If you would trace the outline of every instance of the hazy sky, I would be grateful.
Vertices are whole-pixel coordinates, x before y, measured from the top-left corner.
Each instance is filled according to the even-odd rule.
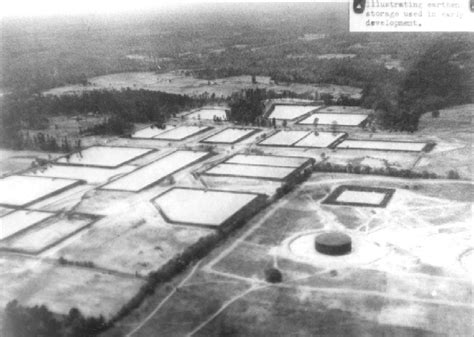
[[[225,3],[240,2],[296,2],[294,1],[224,1],[226,0],[214,1],[184,0],[165,1],[153,0],[55,0],[3,0],[0,5],[0,17],[24,17],[39,16],[62,15],[72,15],[92,13],[101,14],[112,14],[137,11],[174,9],[192,3],[200,3],[221,2]],[[298,1],[301,2],[347,2],[350,0],[314,0],[312,1]]]

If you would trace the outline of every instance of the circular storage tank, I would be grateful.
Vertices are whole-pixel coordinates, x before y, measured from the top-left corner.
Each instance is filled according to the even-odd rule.
[[[315,239],[315,245],[316,251],[323,254],[336,256],[343,255],[350,253],[352,249],[352,241],[349,235],[340,232],[328,232],[318,235]]]

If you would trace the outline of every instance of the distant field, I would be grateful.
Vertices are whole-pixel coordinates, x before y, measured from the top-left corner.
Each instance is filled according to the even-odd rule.
[[[130,73],[121,73],[106,75],[88,79],[91,84],[86,86],[77,85],[73,85],[55,88],[47,91],[44,93],[55,95],[79,93],[86,90],[115,89],[120,90],[126,88],[141,89],[188,95],[200,95],[207,92],[209,95],[214,94],[218,97],[222,96],[226,97],[242,89],[255,87],[250,76],[239,76],[217,79],[210,84],[207,80],[199,79],[189,76],[185,76],[177,72],[172,72],[161,74],[157,74],[153,72],[132,72]],[[341,95],[346,95],[356,98],[360,98],[362,89],[348,86],[330,85],[316,85],[293,83],[286,85],[279,85],[271,83],[268,77],[258,83],[258,88],[264,88],[268,90],[280,91],[289,90],[299,94],[310,92],[328,93],[337,98]]]

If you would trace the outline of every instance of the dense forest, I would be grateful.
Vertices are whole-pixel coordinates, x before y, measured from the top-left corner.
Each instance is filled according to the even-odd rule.
[[[150,122],[161,124],[167,121],[169,117],[179,112],[200,106],[204,103],[202,100],[185,96],[152,91],[127,89],[119,91],[115,90],[97,90],[86,92],[80,95],[47,96],[39,95],[30,95],[23,93],[17,95],[9,94],[3,98],[2,114],[0,116],[0,146],[19,149],[26,147],[23,130],[40,129],[48,127],[48,118],[53,116],[66,115],[73,117],[78,115],[92,113],[107,116],[107,123],[99,128],[97,132],[117,134],[123,134],[130,128],[131,123]]]
[[[67,316],[59,316],[53,313],[44,305],[40,306],[26,307],[21,305],[15,300],[8,303],[5,309],[4,322],[2,329],[2,337],[37,337],[41,336],[50,337],[91,337],[96,336],[107,328],[108,324],[103,316],[97,317],[85,317],[77,308],[71,308]]]
[[[374,80],[365,85],[363,96],[363,105],[378,110],[378,119],[382,127],[388,129],[413,132],[417,130],[420,116],[429,111],[434,111],[452,105],[472,103],[474,99],[473,83],[474,75],[474,66],[472,60],[472,50],[474,50],[474,42],[466,39],[460,39],[447,38],[435,41],[418,59],[407,73],[397,78]]]

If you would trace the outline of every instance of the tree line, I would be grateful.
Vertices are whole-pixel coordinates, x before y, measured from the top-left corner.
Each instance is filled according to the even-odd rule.
[[[418,129],[419,120],[423,113],[438,110],[453,105],[472,103],[474,99],[474,89],[473,85],[474,67],[471,56],[464,51],[474,49],[474,43],[461,38],[457,39],[446,38],[438,40],[428,47],[413,65],[406,75],[390,79],[383,78],[375,79],[367,84],[364,89],[362,103],[364,107],[376,109],[378,122],[383,128],[392,130],[413,132]]]
[[[79,95],[64,95],[60,96],[18,93],[3,96],[2,113],[0,117],[0,146],[18,149],[26,148],[28,144],[24,130],[39,130],[46,129],[49,125],[48,117],[66,115],[73,117],[91,113],[105,116],[105,122],[89,132],[93,133],[120,134],[130,129],[133,122],[153,122],[159,124],[163,124],[172,116],[181,111],[188,110],[203,105],[205,100],[201,98],[193,98],[186,96],[153,91],[124,89],[125,90],[99,90],[87,91]],[[41,149],[45,149],[46,143],[54,145],[46,134],[37,140]]]
[[[109,325],[103,316],[95,317],[89,317],[85,316],[76,308],[72,308],[67,315],[58,315],[50,311],[45,305],[29,307],[20,305],[15,299],[6,305],[2,333],[3,337],[37,337],[41,336],[50,337],[90,337],[97,336],[108,328]]]

